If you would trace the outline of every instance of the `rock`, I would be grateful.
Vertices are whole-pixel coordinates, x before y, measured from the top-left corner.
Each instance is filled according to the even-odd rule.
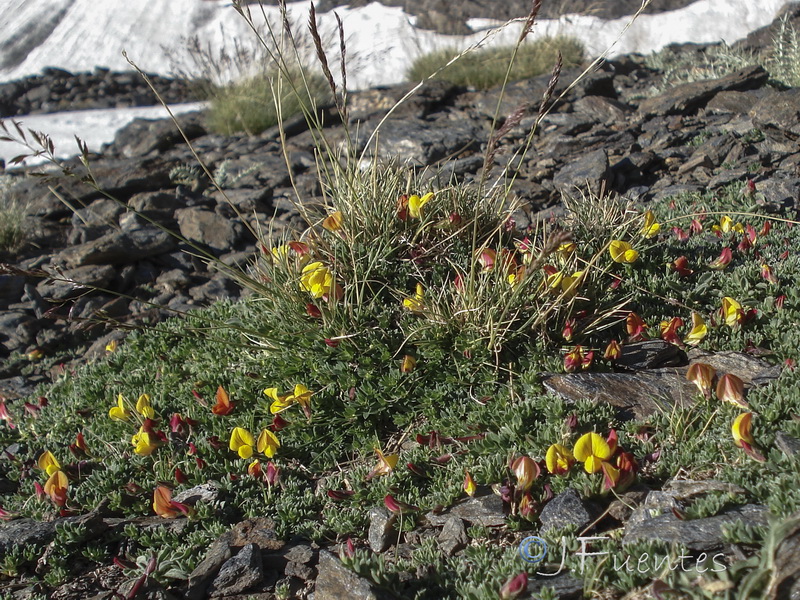
[[[531,595],[530,598],[539,598],[544,597],[543,591],[548,587],[552,593],[547,595],[555,600],[581,600],[584,596],[583,591],[584,585],[583,581],[567,573],[562,573],[555,576],[530,578],[529,579],[526,593]]]
[[[623,345],[621,356],[615,363],[615,367],[633,370],[640,370],[671,366],[677,366],[687,364],[688,359],[685,353],[677,346],[660,339],[652,339]]]
[[[219,492],[217,485],[213,482],[201,484],[179,493],[174,496],[174,501],[193,505],[200,501],[205,502],[212,502],[217,499]]]
[[[469,538],[466,531],[463,520],[455,516],[451,516],[447,518],[438,538],[438,543],[439,547],[446,556],[451,556],[465,547],[469,542]]]
[[[14,546],[46,546],[55,536],[55,522],[40,522],[29,519],[20,519],[0,524],[0,554],[4,555],[10,551]]]
[[[322,549],[319,554],[318,573],[315,585],[314,600],[386,600],[387,596],[375,589],[372,584],[344,566],[334,555]]]
[[[184,143],[184,139],[172,119],[159,119],[153,120],[141,118],[137,118],[116,133],[113,143],[105,150],[110,150],[127,157],[145,156],[153,152],[163,153],[176,145]],[[188,139],[193,140],[208,133],[201,122],[201,113],[197,112],[180,114],[175,118]]]
[[[700,481],[688,480],[671,479],[664,484],[662,490],[678,500],[682,500],[709,493],[741,494],[745,494],[745,490],[737,485],[726,482],[711,480],[704,480]]]
[[[92,291],[97,288],[104,289],[109,289],[109,285],[118,272],[110,265],[87,265],[78,268],[67,270],[57,276],[57,280],[41,282],[37,287],[38,293],[47,300],[66,300]]]
[[[203,560],[197,565],[190,575],[188,581],[188,587],[186,595],[189,600],[199,600],[207,597],[206,590],[222,566],[231,558],[232,554],[227,538],[229,534],[225,534],[211,545]]]
[[[800,136],[800,89],[794,88],[788,90],[774,93],[766,96],[756,103],[749,112],[753,125],[759,129],[768,137],[778,142],[795,142]]]
[[[401,164],[405,163],[417,165],[432,165],[450,156],[456,156],[465,152],[474,152],[478,150],[478,142],[483,136],[482,131],[471,120],[464,118],[457,119],[454,115],[453,119],[443,118],[432,121],[389,119],[382,126],[378,140],[378,155],[382,158],[391,158]],[[365,143],[372,129],[365,129],[360,142]]]
[[[490,493],[473,497],[455,505],[439,516],[429,512],[426,516],[427,521],[435,526],[443,526],[450,517],[455,516],[473,525],[488,527],[500,526],[505,524],[506,518],[502,499],[497,495]]]
[[[554,529],[559,529],[573,524],[579,532],[594,519],[594,511],[589,510],[576,491],[570,488],[556,496],[545,505],[540,514],[541,530],[545,532]]]
[[[148,227],[139,230],[128,232],[113,232],[89,242],[63,250],[56,258],[72,267],[101,264],[128,264],[144,258],[161,254],[171,251],[177,243],[169,234],[154,227]]]
[[[580,113],[592,118],[595,122],[602,123],[617,123],[624,122],[627,117],[632,111],[628,105],[613,99],[601,96],[585,96],[575,102],[574,109]]]
[[[634,373],[600,373],[544,374],[542,380],[546,389],[571,401],[590,399],[596,402],[606,402],[617,408],[621,417],[627,419],[631,418],[642,419],[657,411],[668,411],[675,407],[689,408],[694,405],[698,389],[685,378],[689,366],[671,367],[638,371]],[[722,352],[714,354],[695,349],[688,353],[689,363],[702,362],[712,365],[720,374],[734,373],[742,379],[746,389],[752,386],[765,384],[776,379],[780,373],[780,368],[740,352]],[[647,355],[643,347],[638,354],[643,357]]]
[[[702,107],[719,92],[732,90],[741,91],[761,87],[767,80],[769,75],[761,66],[749,66],[720,79],[699,81],[677,85],[669,89],[662,94],[645,100],[639,105],[638,111],[641,116],[688,114]]]
[[[213,582],[210,591],[210,596],[227,596],[241,593],[255,586],[263,580],[263,573],[260,548],[252,543],[246,545],[234,556],[225,562]]]
[[[209,247],[218,251],[230,250],[235,247],[243,232],[241,225],[214,212],[196,208],[187,208],[174,211],[182,236],[189,240]]]
[[[316,553],[309,544],[303,543],[298,543],[285,550],[283,557],[287,560],[284,572],[287,577],[294,577],[303,581],[313,580],[315,573],[313,565],[316,561]]]
[[[673,494],[662,491],[650,491],[646,496],[641,504],[633,510],[628,520],[628,524],[641,523],[655,518],[664,514],[671,513],[673,510],[680,511],[684,510],[684,505],[678,502]]]
[[[379,553],[383,552],[391,545],[394,540],[395,534],[393,526],[397,516],[382,507],[374,507],[369,511],[370,523],[368,534],[368,542],[370,547],[374,552]]]
[[[800,440],[782,431],[776,433],[775,442],[776,446],[788,457],[797,457],[800,453]]]
[[[657,540],[669,543],[681,544],[695,552],[712,552],[721,550],[725,544],[722,535],[722,526],[737,521],[742,521],[746,524],[762,526],[766,525],[768,512],[765,507],[756,505],[745,505],[716,516],[691,520],[681,520],[671,511],[653,518],[629,523],[626,528],[622,544],[629,544],[644,540]]]
[[[786,522],[782,539],[775,549],[773,554],[774,560],[770,585],[766,597],[770,600],[800,600],[800,513],[795,513]]]
[[[592,152],[579,155],[560,169],[553,178],[553,183],[556,188],[570,195],[574,195],[576,187],[582,189],[588,188],[594,193],[598,193],[603,182],[607,182],[610,174],[607,150],[601,148]]]

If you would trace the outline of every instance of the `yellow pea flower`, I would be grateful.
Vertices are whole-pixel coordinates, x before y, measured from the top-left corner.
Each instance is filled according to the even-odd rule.
[[[419,219],[422,215],[422,209],[426,203],[432,199],[434,195],[431,191],[420,197],[417,195],[413,195],[408,198],[408,209],[410,217]]]
[[[477,485],[469,472],[465,470],[465,477],[463,485],[464,492],[472,498],[475,494],[477,489]]]
[[[752,414],[750,411],[739,415],[734,421],[732,425],[732,433],[736,447],[743,447],[746,445],[753,446],[755,442],[751,432]]]
[[[271,431],[264,429],[259,436],[257,442],[257,450],[265,455],[269,458],[272,458],[280,445],[278,438]]]
[[[598,434],[593,432],[583,435],[576,443],[573,452],[575,458],[584,463],[584,467],[587,473],[595,473],[601,470],[603,462],[611,458],[612,452],[608,442]]]
[[[150,402],[150,398],[148,394],[143,394],[139,396],[136,405],[136,410],[138,413],[146,418],[153,419],[155,414]]]
[[[686,336],[685,335],[684,342],[688,345],[697,345],[708,335],[708,329],[706,323],[699,314],[692,312],[692,328]]]
[[[310,293],[315,298],[320,298],[328,294],[333,284],[333,277],[329,269],[324,266],[322,262],[316,261],[303,267],[300,282],[302,289]]]
[[[131,437],[131,442],[134,447],[134,453],[143,456],[148,456],[152,454],[159,445],[159,441],[157,437],[140,427],[139,431]]]
[[[253,455],[255,443],[254,439],[251,433],[245,429],[240,427],[235,427],[232,431],[229,443],[230,450],[237,452],[240,457],[244,459],[248,459]]]
[[[47,475],[50,476],[61,468],[59,463],[52,453],[49,451],[44,451],[39,457],[37,463],[40,469],[46,472]]]
[[[121,393],[118,396],[117,405],[113,407],[109,410],[109,418],[116,420],[127,420],[131,417],[131,413],[125,406],[125,400]]]
[[[374,478],[372,477],[387,475],[391,473],[397,465],[399,458],[398,454],[385,455],[381,450],[376,448],[375,453],[378,458],[378,463],[372,471],[366,477],[367,480]]]
[[[722,301],[722,310],[725,321],[728,326],[733,327],[740,323],[744,314],[741,304],[731,297],[724,297]]]
[[[415,295],[412,297],[403,298],[403,306],[413,312],[421,312],[425,309],[424,300],[424,289],[421,283],[417,283]]]
[[[568,472],[575,461],[572,452],[561,444],[552,444],[547,451],[545,459],[547,468],[550,473],[556,475],[562,475]]]
[[[50,476],[44,486],[45,493],[49,495],[52,501],[58,506],[64,506],[66,503],[66,493],[69,486],[67,476],[60,470],[55,470]]]
[[[661,228],[660,224],[655,221],[655,215],[651,210],[647,210],[644,215],[644,225],[641,231],[641,233],[644,237],[649,239],[655,237],[659,232]]]
[[[619,240],[612,240],[609,246],[609,250],[612,260],[617,263],[625,263],[629,264],[634,262],[638,259],[639,255],[638,251],[633,249],[629,243]]]
[[[340,230],[342,227],[343,219],[343,215],[341,211],[336,211],[328,216],[324,219],[322,224],[323,228],[329,231],[334,232]]]

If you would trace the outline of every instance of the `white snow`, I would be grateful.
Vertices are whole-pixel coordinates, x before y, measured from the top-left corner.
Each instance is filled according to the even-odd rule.
[[[215,52],[224,47],[230,50],[235,42],[254,49],[258,43],[248,25],[227,0],[0,0],[0,82],[40,72],[47,65],[74,71],[91,71],[96,65],[124,71],[131,68],[122,55],[123,49],[142,70],[167,75],[191,63],[185,40],[194,34]],[[606,21],[597,18],[569,15],[556,20],[539,20],[530,39],[542,35],[565,34],[580,38],[594,56],[610,49],[609,56],[633,52],[647,53],[674,42],[733,41],[772,21],[786,0],[700,0],[682,9],[656,15],[643,15],[621,35],[629,19]],[[348,48],[348,85],[352,89],[399,83],[412,59],[433,49],[456,46],[462,49],[485,40],[489,43],[511,43],[519,32],[517,23],[498,31],[499,23],[481,19],[471,19],[469,25],[477,32],[469,36],[447,36],[414,28],[415,19],[399,9],[375,3],[359,8],[340,7],[337,11],[343,20]],[[122,109],[105,116],[108,111],[85,111],[79,114],[27,117],[25,125],[52,134],[57,147],[74,146],[73,133],[86,137],[92,149],[113,137],[114,130],[130,121],[142,109]],[[319,13],[318,19],[321,35],[328,49],[334,75],[338,77],[338,41],[334,13]],[[300,30],[308,17],[308,1],[288,4],[289,16]],[[268,17],[277,23],[278,7],[263,7]],[[0,144],[0,159],[20,153]],[[250,5],[257,25],[264,22],[257,5]],[[27,54],[25,58],[10,66],[8,62]]]

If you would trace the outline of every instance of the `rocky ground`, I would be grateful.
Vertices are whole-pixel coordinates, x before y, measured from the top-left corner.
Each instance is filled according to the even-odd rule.
[[[174,232],[229,265],[245,265],[257,249],[250,231],[270,225],[273,236],[302,223],[291,201],[290,169],[305,202],[321,202],[311,135],[299,118],[287,123],[289,168],[280,154],[277,128],[254,137],[212,135],[205,129],[201,112],[180,117],[179,122],[239,213],[192,167],[193,157],[170,121],[135,121],[120,132],[113,143],[91,159],[92,174],[113,201],[72,178],[29,178],[27,170],[9,171],[11,193],[24,203],[26,238],[19,251],[4,257],[0,280],[0,396],[21,398],[62,369],[99,355],[129,327],[145,326],[165,317],[243,293],[236,283],[195,256],[192,247],[169,233]],[[759,67],[748,67],[724,78],[675,86],[658,93],[662,75],[646,67],[642,56],[628,56],[607,63],[579,83],[544,121],[525,160],[517,166],[514,193],[525,201],[525,208],[515,215],[517,228],[560,215],[561,193],[574,193],[576,186],[603,187],[644,202],[686,191],[715,190],[731,184],[754,184],[768,209],[795,217],[800,202],[800,90],[767,87],[768,74]],[[328,552],[298,540],[278,542],[269,522],[247,521],[220,538],[188,582],[186,597],[201,598],[208,595],[273,598],[269,593],[240,595],[245,590],[268,590],[284,579],[296,587],[316,580],[316,599],[377,598],[377,592]],[[477,92],[442,83],[430,83],[392,115],[383,128],[377,155],[413,164],[441,185],[454,179],[468,183],[479,176],[499,91]],[[737,516],[749,523],[764,523],[766,508],[752,505],[737,513],[684,522],[678,516],[683,501],[719,483],[674,481],[659,493],[635,488],[616,509],[629,524],[625,537],[680,540],[699,552],[727,552],[720,524]],[[661,396],[683,398],[685,364],[694,358],[663,342],[626,346],[631,372],[617,375],[552,376],[545,385],[570,397],[605,394],[613,403],[617,386],[657,391]],[[431,515],[431,527],[417,536],[436,535],[453,554],[463,547],[466,526],[502,524],[505,518],[499,496],[474,498],[443,515]],[[550,78],[545,76],[512,84],[503,99],[501,115],[526,107],[522,124],[503,139],[494,162],[496,174],[527,134]],[[350,119],[360,123],[360,144],[408,86],[352,93]],[[549,502],[540,516],[544,528],[574,523],[580,530],[599,516],[572,491]],[[727,354],[702,358],[757,385],[775,375],[765,363],[745,355]],[[110,598],[105,573],[98,571],[63,587],[53,598]],[[54,535],[55,525],[16,521],[0,530],[0,547],[33,536],[40,542]],[[66,76],[59,72],[78,98],[89,97],[95,79],[129,81],[128,75],[107,74]],[[376,552],[389,544],[389,514],[380,509],[372,516],[369,543]],[[568,574],[551,581],[563,599],[581,597],[581,582]],[[649,393],[629,396],[623,409],[639,417],[653,409]],[[104,531],[125,525],[103,516],[101,506],[96,514],[76,518]],[[333,140],[343,139],[343,127],[328,109],[326,134]],[[34,109],[30,94],[4,108],[7,115]],[[797,456],[800,442],[787,436],[782,451]],[[564,72],[557,85],[556,95],[571,82],[578,72]],[[80,175],[82,166],[74,160],[69,165]],[[107,577],[119,585],[119,574]]]

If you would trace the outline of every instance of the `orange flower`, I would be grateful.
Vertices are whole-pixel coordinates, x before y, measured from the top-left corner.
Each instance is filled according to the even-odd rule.
[[[637,340],[643,337],[644,333],[648,326],[644,322],[639,315],[634,312],[630,312],[626,319],[626,330],[632,341],[633,340]]]
[[[412,356],[408,355],[404,355],[401,364],[400,371],[403,373],[408,373],[412,372],[415,368],[417,363],[416,359]]]
[[[620,345],[616,340],[612,340],[608,345],[604,353],[604,359],[613,362],[617,360],[621,357],[622,349]]]
[[[172,500],[172,493],[170,489],[164,486],[158,486],[154,492],[153,508],[155,513],[162,518],[171,519],[176,517],[181,514],[188,515],[191,509],[184,504],[176,502]]]
[[[322,224],[323,228],[329,231],[334,232],[340,230],[342,226],[343,218],[341,211],[336,211],[324,219]]]
[[[212,409],[212,413],[216,415],[222,416],[230,414],[233,411],[234,405],[230,400],[229,396],[225,389],[220,385],[216,393],[216,405]]]
[[[732,251],[730,247],[725,247],[722,251],[719,257],[713,261],[708,265],[710,269],[717,270],[721,270],[725,268],[729,265],[732,260]]]

